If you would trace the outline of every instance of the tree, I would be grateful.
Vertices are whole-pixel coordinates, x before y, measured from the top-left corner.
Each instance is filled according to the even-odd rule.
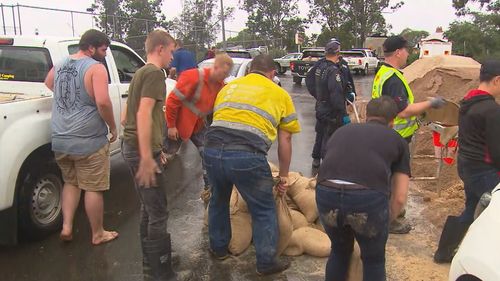
[[[246,25],[250,31],[255,33],[264,38],[269,38],[272,46],[285,47],[290,47],[292,41],[294,37],[295,31],[300,31],[305,29],[304,27],[305,21],[296,15],[298,14],[298,0],[242,0],[243,4],[243,8],[249,15]]]
[[[470,11],[469,6],[472,3],[479,3],[479,4],[481,8],[493,13],[499,13],[500,11],[500,1],[498,0],[453,0],[453,5],[456,10],[457,15],[461,15],[461,16],[469,14],[473,13]]]
[[[408,45],[413,48],[423,39],[428,36],[430,35],[427,31],[419,30],[413,30],[410,28],[406,28],[399,34],[403,37],[408,41]]]
[[[388,8],[394,12],[405,3],[399,2],[391,6],[389,0],[307,0],[310,6],[310,11],[309,18],[314,21],[323,25],[323,29],[327,28],[332,32],[347,37],[354,36],[355,40],[354,46],[362,46],[366,37],[373,33],[386,33],[388,27],[384,18],[382,12]]]
[[[92,6],[97,12],[96,19],[98,27],[114,40],[125,42],[141,54],[144,54],[144,44],[145,38],[150,31],[158,27],[168,28],[169,24],[161,11],[161,8],[163,0],[96,0]]]

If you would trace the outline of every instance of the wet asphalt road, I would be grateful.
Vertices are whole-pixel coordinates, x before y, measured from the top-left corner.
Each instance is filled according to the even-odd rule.
[[[138,203],[133,186],[132,178],[127,167],[120,154],[112,156],[111,190],[105,194],[105,228],[119,231],[120,237],[115,242],[96,247],[91,246],[90,232],[82,204],[77,212],[74,229],[74,241],[70,243],[62,243],[56,233],[39,241],[23,242],[16,246],[8,247],[0,247],[0,280],[31,281],[63,281],[115,281],[142,280],[141,272],[142,268],[138,231]],[[297,281],[302,280],[323,280],[326,259],[304,256],[291,259],[292,267],[283,274],[262,278],[255,275],[255,254],[252,248],[242,255],[221,262],[211,259],[208,253],[207,229],[203,227],[203,205],[199,197],[202,184],[199,157],[193,144],[183,145],[180,155],[166,172],[169,183],[167,189],[170,211],[169,230],[172,234],[174,250],[181,256],[181,262],[176,269],[184,272],[191,271],[193,275],[192,280],[279,280]],[[280,77],[283,87],[292,95],[303,131],[293,137],[293,153],[291,170],[300,172],[307,176],[311,174],[310,165],[312,160],[310,156],[314,139],[314,100],[308,93],[304,84],[298,86],[293,84],[290,74],[288,73]],[[373,76],[356,76],[355,79],[358,96],[369,98]],[[268,159],[273,162],[277,161],[276,146],[272,147]]]

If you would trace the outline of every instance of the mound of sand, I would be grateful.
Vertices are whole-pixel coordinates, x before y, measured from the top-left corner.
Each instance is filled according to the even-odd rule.
[[[453,102],[459,102],[469,90],[477,87],[479,83],[479,76],[480,64],[471,58],[459,56],[439,56],[419,59],[404,69],[404,76],[408,81],[417,101],[423,101],[428,97],[437,96],[441,96]]]

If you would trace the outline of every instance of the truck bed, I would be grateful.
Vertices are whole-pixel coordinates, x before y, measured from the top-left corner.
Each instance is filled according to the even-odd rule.
[[[12,93],[0,92],[0,104],[5,104],[19,101],[37,99],[44,97],[42,96],[30,96],[22,94],[16,93]]]

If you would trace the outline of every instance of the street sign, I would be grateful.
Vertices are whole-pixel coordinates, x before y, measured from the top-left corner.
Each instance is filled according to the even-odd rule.
[[[295,44],[300,45],[302,45],[304,42],[304,34],[297,32],[295,35]]]

